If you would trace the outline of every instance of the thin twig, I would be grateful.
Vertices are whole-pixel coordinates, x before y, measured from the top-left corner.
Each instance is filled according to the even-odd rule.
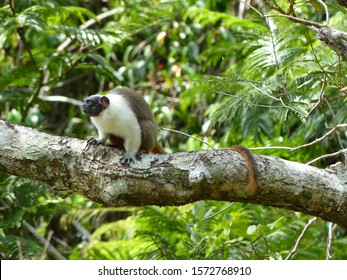
[[[288,108],[286,109],[293,111],[302,116],[304,116],[304,114],[300,111],[296,109],[285,104],[282,98],[279,98],[280,101],[284,108]]]
[[[186,136],[202,143],[206,145],[212,149],[215,150],[217,149],[211,145],[207,142],[205,141],[188,134],[177,130],[166,128],[159,126],[157,127],[160,129],[166,131],[172,132]]]
[[[23,252],[22,243],[20,239],[18,240],[16,240],[16,242],[18,249],[18,259],[20,260],[24,260]]]
[[[324,7],[326,16],[326,26],[330,25],[329,24],[329,10],[326,4],[321,0],[316,0]]]
[[[334,157],[342,154],[347,153],[347,148],[345,149],[343,149],[338,151],[334,153],[323,155],[312,160],[306,163],[308,165],[309,165],[319,160],[330,157]]]
[[[292,151],[293,151],[310,146],[322,141],[323,140],[328,137],[332,134],[336,132],[339,128],[343,128],[347,127],[347,124],[340,124],[333,127],[333,128],[324,135],[322,137],[318,138],[315,140],[309,143],[293,148]]]
[[[330,254],[332,242],[333,240],[333,233],[336,227],[336,224],[329,222],[328,224],[328,228],[329,228],[327,241],[326,256],[326,260],[329,260],[334,256]]]
[[[47,240],[38,233],[37,232],[34,227],[24,220],[23,220],[22,224],[37,240],[43,245],[47,244]],[[66,259],[53,245],[49,244],[48,245],[47,252],[52,255],[55,259],[60,260],[66,260]]]
[[[273,9],[283,14],[287,14],[286,13],[281,7],[279,7],[275,0],[273,0],[273,1],[275,5],[276,6],[274,6],[267,2],[269,1],[265,0],[264,0],[265,4],[272,9]]]
[[[338,124],[338,121],[336,117],[335,113],[329,102],[326,100],[325,100],[331,112],[333,123],[334,121],[335,126],[339,125]],[[337,130],[336,135],[337,139],[340,146],[340,149],[344,149],[345,147],[342,140],[341,135],[342,134],[338,131]],[[346,161],[346,157],[344,156],[345,161],[345,165],[347,164]]]
[[[329,131],[321,137],[309,143],[304,144],[300,146],[294,147],[281,146],[263,147],[250,148],[250,150],[261,150],[278,149],[289,150],[290,152],[294,151],[311,146],[315,144],[320,142],[334,133],[339,129],[342,128],[346,128],[347,126],[347,124],[339,124],[335,126]],[[341,153],[341,151],[337,152],[340,153]]]
[[[289,254],[286,258],[285,260],[290,260],[293,256],[297,252],[299,245],[308,229],[317,219],[317,217],[312,217],[314,218],[310,219],[302,231],[300,235],[297,240],[295,245]]]
[[[293,148],[284,146],[279,146],[263,147],[247,148],[252,151],[265,150],[287,150],[291,152],[302,148],[307,147],[314,144],[315,143],[320,142],[316,140],[312,142],[304,145]],[[339,155],[347,153],[347,148],[346,148],[330,154],[326,154],[316,158],[306,163],[308,165],[310,165],[315,162],[322,159],[331,157],[335,157]]]
[[[328,75],[324,74],[324,78],[320,93],[320,96],[317,102],[311,109],[308,113],[307,112],[306,118],[322,103],[324,99],[323,98],[324,90],[327,83],[327,76]]]
[[[248,149],[253,151],[270,150],[285,150],[292,151],[293,149],[292,147],[282,146],[270,146],[268,147],[258,147],[248,148]]]
[[[83,235],[83,239],[89,241],[91,240],[91,233],[79,222],[77,220],[73,220],[72,223],[72,224],[78,232],[82,234]]]
[[[50,102],[59,102],[66,103],[80,107],[81,105],[82,107],[83,102],[79,100],[76,100],[76,99],[63,96],[45,96],[41,97],[42,100]]]
[[[301,115],[304,116],[303,113],[285,104],[282,98],[278,98],[274,96],[273,96],[269,93],[256,86],[253,82],[245,80],[244,78],[240,76],[236,73],[234,73],[240,80],[241,81],[248,83],[248,84],[261,93],[265,95],[270,98],[280,102],[282,105],[282,107],[286,108],[292,111],[296,112],[296,113]]]
[[[257,13],[262,17],[264,17],[264,15],[259,11],[251,5],[246,2],[241,0],[240,2],[244,3],[244,4],[253,10]]]
[[[80,29],[85,29],[91,26],[97,22],[101,20],[114,15],[123,11],[125,9],[123,8],[117,8],[113,9],[103,13],[96,16],[96,19],[90,19],[84,23],[85,24],[80,25]],[[72,41],[72,40],[69,36],[62,44],[61,43],[57,49],[57,53],[59,53],[65,49]]]
[[[51,230],[49,230],[47,234],[46,242],[45,242],[43,251],[41,255],[40,260],[44,260],[46,258],[48,250],[50,243],[51,237],[52,239],[53,231]]]
[[[276,96],[273,96],[269,93],[268,93],[265,91],[256,86],[255,84],[250,81],[245,80],[245,79],[238,75],[239,74],[234,73],[241,81],[249,83],[249,85],[250,85],[255,89],[261,93],[262,93],[268,97],[277,101],[281,101],[280,99],[275,97]]]
[[[235,203],[233,202],[229,204],[229,205],[213,214],[211,214],[211,215],[207,217],[202,219],[202,221],[205,221],[214,217],[222,213],[232,207]]]
[[[309,26],[313,26],[319,29],[326,27],[326,25],[324,25],[311,21],[302,19],[288,15],[284,14],[272,14],[268,15],[264,15],[265,18],[270,17],[284,17],[289,19],[294,22],[303,24]]]
[[[233,94],[230,94],[225,92],[221,92],[214,90],[212,90],[213,92],[217,94],[226,96],[237,99],[241,99],[244,103],[246,103],[251,106],[261,108],[271,108],[269,109],[278,108],[283,108],[283,106],[277,105],[267,105],[254,103],[241,96]]]

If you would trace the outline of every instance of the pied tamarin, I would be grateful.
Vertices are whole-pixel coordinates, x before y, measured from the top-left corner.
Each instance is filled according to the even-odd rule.
[[[136,160],[136,156],[141,149],[147,153],[162,154],[166,154],[161,148],[157,141],[157,126],[150,108],[142,96],[130,89],[124,88],[116,88],[108,94],[103,96],[97,95],[93,95],[85,99],[82,107],[82,111],[91,118],[92,123],[95,125],[98,131],[98,139],[92,138],[87,139],[88,144],[105,144],[108,137],[113,146],[120,149],[124,149],[125,153],[119,161],[123,164],[129,164]],[[254,158],[250,151],[244,147],[240,146],[232,146],[228,150],[236,151],[242,156],[246,163],[249,172],[248,179],[249,194],[255,194],[257,185],[257,170]]]

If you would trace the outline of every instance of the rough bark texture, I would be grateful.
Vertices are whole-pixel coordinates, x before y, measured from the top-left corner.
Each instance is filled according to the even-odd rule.
[[[256,194],[252,196],[247,193],[247,170],[244,162],[238,153],[224,150],[210,151],[201,151],[163,155],[142,155],[140,160],[128,167],[119,164],[120,151],[104,146],[87,146],[85,141],[72,138],[53,136],[7,122],[0,121],[0,171],[41,181],[48,184],[55,194],[64,197],[73,193],[79,193],[97,202],[110,206],[139,205],[181,205],[200,200],[240,201],[285,208],[310,214],[338,224],[347,228],[347,177],[344,167],[338,166],[333,170],[323,170],[295,162],[286,161],[276,157],[256,156],[256,160],[259,171],[259,184]]]
[[[328,47],[332,49],[345,60],[347,60],[347,33],[329,27],[319,28],[312,27],[312,28],[315,32],[318,39],[324,42]]]

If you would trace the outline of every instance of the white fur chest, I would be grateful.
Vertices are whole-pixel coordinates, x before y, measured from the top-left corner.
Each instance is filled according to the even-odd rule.
[[[107,95],[110,101],[110,105],[105,109],[96,117],[90,117],[93,123],[99,131],[103,134],[111,134],[116,135],[122,137],[126,139],[130,137],[139,137],[141,140],[141,129],[135,114],[132,110],[127,101],[123,96],[112,93]]]

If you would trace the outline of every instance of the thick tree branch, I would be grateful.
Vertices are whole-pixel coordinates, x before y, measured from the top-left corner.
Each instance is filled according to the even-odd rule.
[[[0,171],[19,176],[26,177],[47,183],[55,194],[63,197],[77,192],[93,200],[109,206],[136,205],[181,205],[200,200],[216,200],[249,202],[295,210],[317,216],[347,228],[347,176],[344,168],[332,171],[323,170],[299,163],[287,161],[274,157],[256,156],[259,173],[259,184],[257,193],[251,197],[247,191],[247,170],[243,159],[236,153],[223,150],[201,151],[163,155],[142,155],[140,160],[128,167],[119,164],[120,151],[104,146],[86,146],[86,142],[72,138],[53,136],[0,120]]]

